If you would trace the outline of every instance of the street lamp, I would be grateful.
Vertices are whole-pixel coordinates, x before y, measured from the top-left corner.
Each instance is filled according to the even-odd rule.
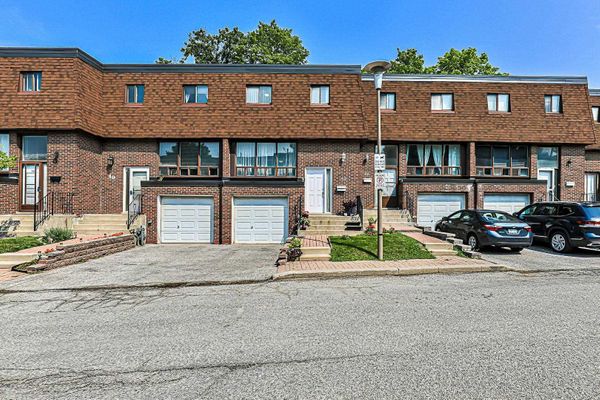
[[[383,77],[384,73],[392,66],[388,61],[374,61],[365,66],[365,71],[373,74],[375,88],[377,95],[377,151],[378,157],[381,161],[382,155],[381,120],[381,92]],[[384,257],[383,250],[383,232],[382,209],[383,188],[379,185],[377,189],[377,223],[378,245],[378,259],[382,261]],[[379,167],[376,162],[377,172],[384,172]]]

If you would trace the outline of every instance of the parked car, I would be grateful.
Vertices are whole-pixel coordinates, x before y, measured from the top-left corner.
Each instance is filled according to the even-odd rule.
[[[531,246],[533,240],[533,236],[530,226],[514,216],[502,211],[488,210],[461,210],[452,214],[438,222],[436,226],[436,230],[455,234],[457,238],[463,239],[463,242],[475,250],[483,248],[487,246],[502,247],[508,247],[511,251],[519,252],[524,248]]]
[[[548,202],[544,203],[535,203],[524,208],[514,215],[531,226],[535,237],[548,242],[554,251],[561,253],[569,252],[576,247],[583,247],[600,248],[600,202]]]

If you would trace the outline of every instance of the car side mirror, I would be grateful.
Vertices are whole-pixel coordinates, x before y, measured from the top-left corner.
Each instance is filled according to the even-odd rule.
[[[513,216],[518,218],[519,217],[519,213],[517,212],[515,212],[511,214],[513,215]]]

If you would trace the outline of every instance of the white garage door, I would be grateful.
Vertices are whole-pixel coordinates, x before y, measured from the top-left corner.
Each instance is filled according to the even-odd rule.
[[[484,194],[484,209],[504,211],[511,214],[515,212],[519,211],[526,206],[530,204],[530,195],[526,194]]]
[[[191,197],[162,197],[161,200],[160,218],[161,222],[161,243],[211,243],[213,240],[213,198]]]
[[[287,238],[288,232],[288,198],[234,198],[234,241],[238,243],[281,243]]]
[[[449,193],[444,194],[419,194],[417,204],[417,225],[425,227],[430,227],[434,228],[436,222],[454,212],[465,208],[465,194]]]

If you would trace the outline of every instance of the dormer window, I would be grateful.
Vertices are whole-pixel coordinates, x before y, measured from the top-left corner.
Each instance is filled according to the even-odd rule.
[[[592,107],[592,113],[594,122],[599,123],[600,123],[600,107],[596,106]]]
[[[127,97],[126,102],[129,104],[143,104],[144,102],[145,86],[142,84],[136,84],[134,85],[127,85],[127,90],[126,95]]]
[[[40,92],[41,88],[42,72],[21,72],[21,92]]]
[[[329,105],[329,85],[311,85],[311,105]]]
[[[560,95],[545,95],[545,112],[547,113],[558,114],[563,112],[562,101],[562,96]]]
[[[487,95],[488,107],[488,111],[493,112],[511,112],[510,101],[510,94],[504,94],[492,93]]]
[[[431,94],[431,111],[454,111],[453,94],[451,93],[441,93],[437,94]]]
[[[272,104],[272,87],[265,85],[249,85],[246,89],[246,104]]]

